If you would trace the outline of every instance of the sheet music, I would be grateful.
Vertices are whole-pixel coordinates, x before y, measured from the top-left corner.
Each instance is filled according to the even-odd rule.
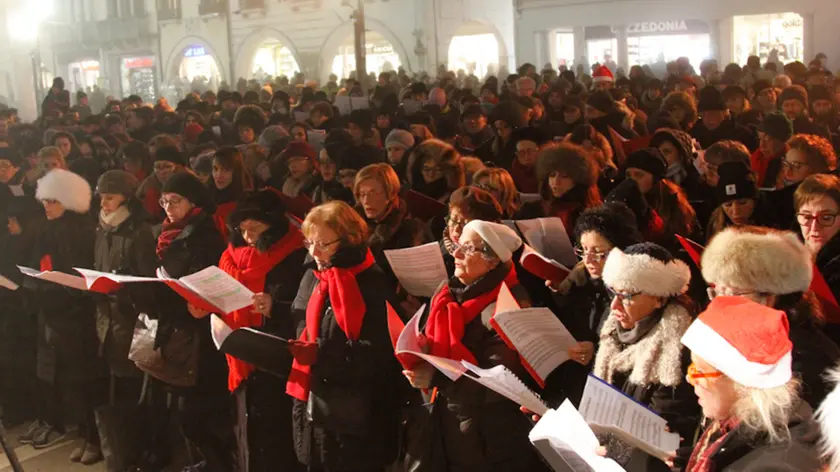
[[[342,116],[348,116],[352,110],[351,100],[349,96],[336,96],[334,100],[334,104],[339,111]]]
[[[310,115],[308,112],[302,111],[294,111],[293,115],[295,122],[299,122],[304,123],[306,122]]]
[[[226,314],[253,305],[253,292],[219,268],[215,266],[210,266],[198,272],[179,279],[182,284],[220,309]]]
[[[580,413],[595,431],[607,431],[619,434],[624,439],[651,454],[661,458],[666,456],[666,453],[676,451],[679,446],[680,441],[678,433],[670,433],[666,431],[667,421],[655,413],[624,394],[602,380],[590,374],[587,379],[580,405]]]
[[[160,282],[159,278],[151,277],[144,277],[129,275],[116,274],[80,268],[73,268],[85,278],[88,287],[92,287],[96,280],[100,278],[104,278],[117,283],[131,283],[154,282]]]
[[[370,100],[366,97],[350,97],[351,110],[355,110],[370,109]]]
[[[445,375],[452,381],[456,381],[465,373],[467,369],[461,362],[454,360],[426,354],[420,344],[419,338],[420,334],[419,325],[419,321],[425,309],[425,304],[418,311],[410,321],[406,324],[405,328],[397,341],[395,352],[398,354],[410,354],[421,358],[431,364]]]
[[[9,279],[4,276],[0,275],[0,287],[2,287],[13,291],[18,290],[19,287],[20,286]]]
[[[503,365],[498,365],[488,369],[482,369],[466,361],[462,361],[462,364],[471,372],[477,375],[477,378],[469,376],[468,377],[514,402],[541,416],[547,412],[548,408],[538,395],[532,391],[512,372]]]
[[[406,291],[415,296],[422,297],[431,297],[442,282],[448,279],[446,269],[440,247],[437,241],[420,246],[402,249],[383,251],[395,274]]]
[[[233,331],[225,322],[222,318],[215,314],[211,314],[211,333],[214,344],[219,351],[222,345],[227,338]]]
[[[560,218],[552,217],[515,221],[526,242],[538,252],[548,258],[554,260],[567,267],[573,267],[577,262],[572,243],[564,224]]]
[[[403,102],[403,108],[405,112],[406,116],[410,116],[422,111],[423,107],[428,104],[428,100],[424,100],[420,101],[412,99],[404,99]]]
[[[569,360],[568,349],[578,343],[559,319],[547,307],[524,309],[495,314],[492,323],[500,329],[504,338],[508,339],[542,382],[559,366]]]
[[[21,266],[17,266],[21,273],[28,276],[51,282],[72,288],[83,291],[87,291],[88,287],[83,277],[54,271],[47,271],[43,272],[30,268]]]

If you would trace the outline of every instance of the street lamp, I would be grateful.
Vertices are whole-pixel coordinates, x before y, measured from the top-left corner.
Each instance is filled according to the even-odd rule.
[[[34,42],[33,48],[30,53],[35,91],[35,109],[39,109],[42,98],[42,91],[43,87],[41,69],[40,40],[40,28],[42,23],[53,14],[53,0],[27,0],[9,8],[7,15],[7,32],[10,39],[24,45],[30,45]]]

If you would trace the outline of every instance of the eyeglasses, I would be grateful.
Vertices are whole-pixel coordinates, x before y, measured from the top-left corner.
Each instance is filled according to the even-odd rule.
[[[783,167],[787,168],[794,172],[798,171],[803,167],[809,166],[808,165],[808,163],[804,162],[792,162],[785,159],[783,159],[781,163]]]
[[[479,254],[489,259],[492,255],[491,251],[488,247],[478,248],[473,245],[468,243],[460,244],[452,242],[450,253],[453,255],[459,251],[463,253],[465,257],[471,257],[476,254]]]
[[[606,290],[610,297],[614,299],[618,299],[622,304],[626,306],[632,304],[633,298],[641,294],[641,292],[625,293],[618,292],[611,288],[607,287]]]
[[[366,192],[360,192],[356,194],[356,197],[357,201],[363,200],[364,199],[376,197],[380,196],[384,193],[383,192],[379,190],[372,190],[374,191]]]
[[[717,287],[713,285],[707,288],[707,294],[709,299],[712,300],[717,297],[730,296],[744,296],[759,293],[759,292],[748,290],[740,291],[727,287]]]
[[[465,219],[461,219],[453,217],[450,215],[446,215],[445,219],[447,226],[454,229],[462,229],[469,222]]]
[[[307,250],[314,249],[320,252],[324,252],[327,251],[329,247],[339,242],[342,239],[337,239],[333,241],[328,243],[324,243],[312,241],[307,239],[303,243]]]
[[[830,213],[818,213],[817,215],[813,215],[805,213],[799,213],[797,216],[797,220],[800,225],[806,227],[811,226],[812,221],[816,220],[818,225],[824,227],[830,227],[834,225],[838,214]]]
[[[161,197],[158,202],[161,207],[165,209],[170,206],[177,206],[183,203],[185,199],[176,197],[168,199]]]
[[[603,260],[605,260],[608,255],[607,253],[591,251],[585,251],[582,247],[578,246],[574,248],[575,255],[582,260],[587,258],[591,258],[595,262],[600,262]]]
[[[708,379],[719,378],[723,376],[724,374],[718,371],[710,372],[699,372],[696,367],[693,361],[689,366],[687,370],[687,381],[692,385],[696,385],[697,382],[702,379]]]

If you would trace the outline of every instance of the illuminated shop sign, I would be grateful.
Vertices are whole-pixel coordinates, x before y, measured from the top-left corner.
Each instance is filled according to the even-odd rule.
[[[198,57],[207,55],[204,46],[195,46],[191,47],[185,49],[184,53],[184,57]]]

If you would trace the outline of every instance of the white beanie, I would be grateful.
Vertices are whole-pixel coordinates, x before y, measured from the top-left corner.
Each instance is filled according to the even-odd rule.
[[[36,199],[40,201],[47,200],[55,200],[62,204],[66,210],[82,214],[86,213],[90,208],[92,193],[89,183],[82,177],[72,172],[62,169],[53,169],[37,181]]]
[[[522,245],[522,241],[518,235],[510,228],[506,225],[479,220],[473,220],[464,227],[463,233],[470,229],[478,234],[482,239],[493,251],[503,263],[511,260],[513,252],[517,250]]]

